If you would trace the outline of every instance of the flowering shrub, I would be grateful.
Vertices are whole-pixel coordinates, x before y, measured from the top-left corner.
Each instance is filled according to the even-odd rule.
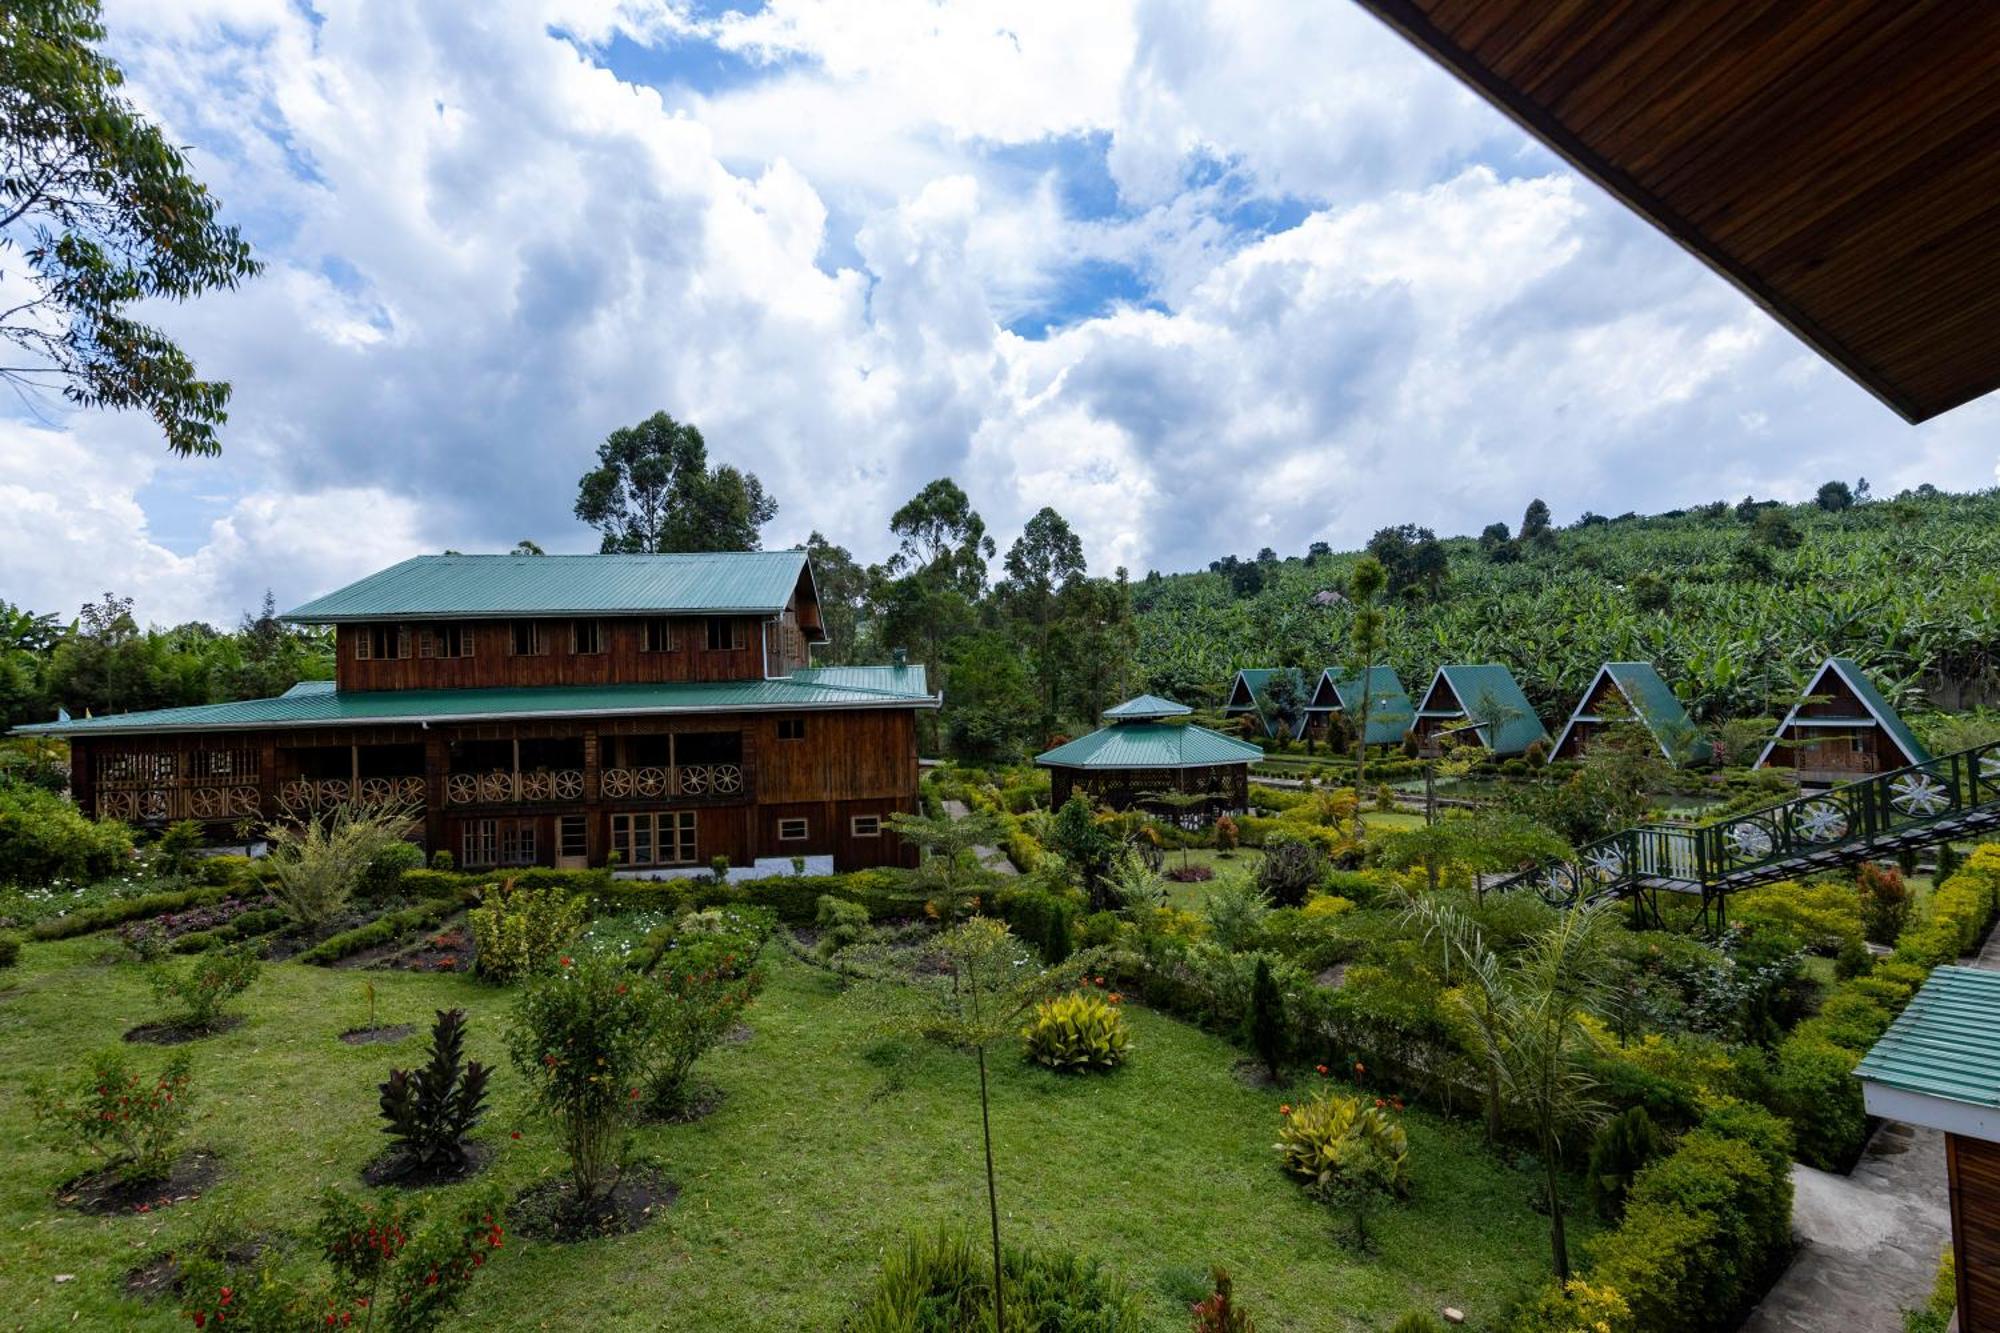
[[[554,1123],[570,1162],[578,1207],[589,1207],[612,1179],[621,1136],[635,1106],[646,1070],[651,1029],[651,1007],[627,972],[606,959],[587,957],[533,978],[516,1002],[508,1040],[511,1059],[525,1080],[532,1106]]]
[[[425,1225],[433,1206],[428,1198],[382,1202],[357,1200],[331,1187],[322,1197],[314,1233],[329,1271],[316,1285],[301,1285],[268,1264],[254,1279],[239,1283],[214,1256],[199,1254],[186,1263],[181,1287],[184,1314],[197,1329],[240,1330],[244,1333],[290,1333],[307,1328],[363,1328],[391,1333],[429,1333],[457,1308],[475,1275],[504,1244],[500,1194],[496,1186],[456,1199],[447,1210]]]
[[[169,1174],[187,1123],[190,1082],[188,1055],[175,1054],[156,1075],[148,1075],[130,1067],[123,1052],[113,1049],[93,1055],[89,1069],[66,1086],[38,1082],[30,1087],[30,1104],[41,1139],[60,1150],[84,1152],[101,1158],[127,1181],[157,1180]]]
[[[380,1108],[394,1147],[413,1165],[425,1168],[463,1165],[467,1157],[463,1139],[482,1117],[489,1067],[463,1058],[465,1015],[462,1009],[437,1011],[427,1065],[415,1071],[392,1069],[386,1082],[380,1085]]]
[[[666,955],[644,987],[647,1013],[646,1050],[646,1095],[649,1112],[666,1117],[683,1112],[689,1103],[690,1075],[696,1062],[728,1032],[761,987],[761,973],[741,970],[739,957],[733,950],[714,957],[710,949],[691,949]]]
[[[1224,853],[1234,852],[1240,844],[1240,831],[1236,819],[1225,813],[1217,819],[1214,826],[1214,836],[1217,849]]]
[[[1124,1063],[1129,1047],[1129,1034],[1115,994],[1110,996],[1080,991],[1043,1000],[1036,1006],[1030,1022],[1021,1029],[1028,1059],[1065,1073],[1111,1070]]]
[[[1351,1214],[1358,1241],[1367,1244],[1367,1217],[1374,1206],[1385,1198],[1402,1198],[1409,1192],[1406,1133],[1384,1103],[1319,1091],[1302,1105],[1281,1107],[1284,1122],[1276,1148],[1284,1169],[1322,1203]]]
[[[1255,1324],[1248,1312],[1234,1302],[1232,1280],[1227,1272],[1218,1267],[1212,1271],[1212,1292],[1206,1298],[1193,1304],[1191,1311],[1191,1333],[1255,1333]]]
[[[231,896],[212,903],[202,903],[177,912],[171,911],[146,920],[129,922],[119,929],[119,940],[142,959],[150,961],[168,952],[168,946],[185,935],[213,930],[228,924],[246,913],[263,908],[270,901]]]
[[[517,888],[511,879],[490,892],[486,904],[469,912],[468,921],[477,950],[477,970],[489,979],[504,983],[554,968],[583,925],[586,900],[554,885],[542,888]]]
[[[222,949],[199,954],[180,964],[154,963],[147,976],[157,1002],[168,1010],[168,1020],[191,1030],[213,1029],[223,1016],[224,1006],[247,989],[260,976],[261,964],[251,953],[240,949]]]

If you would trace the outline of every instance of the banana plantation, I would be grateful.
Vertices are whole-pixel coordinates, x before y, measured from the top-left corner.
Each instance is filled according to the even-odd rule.
[[[1504,541],[1452,538],[1440,543],[1449,560],[1442,577],[1406,587],[1387,615],[1388,661],[1405,680],[1422,680],[1441,662],[1497,662],[1509,666],[1540,713],[1562,717],[1607,659],[1655,663],[1699,722],[1780,714],[1827,656],[1858,660],[1896,708],[1914,715],[2000,704],[2000,490],[1971,495],[1915,494],[1830,512],[1812,506],[1724,505],[1652,517],[1597,518]],[[1170,697],[1214,700],[1239,667],[1340,660],[1352,615],[1339,596],[1355,555],[1259,560],[1252,592],[1228,570],[1149,578],[1135,588],[1143,684]]]

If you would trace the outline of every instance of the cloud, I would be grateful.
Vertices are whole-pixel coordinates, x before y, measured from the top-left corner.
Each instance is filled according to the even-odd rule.
[[[1004,542],[1043,504],[1072,519],[1095,566],[1190,568],[1228,552],[1358,541],[1389,522],[1471,531],[1542,494],[1563,517],[1755,493],[1804,495],[1825,476],[1869,473],[1878,494],[1916,483],[1983,484],[1994,408],[1978,404],[1911,432],[1680,251],[1602,196],[1354,7],[1114,0],[1088,5],[905,0],[776,0],[748,13],[638,0],[499,0],[479,7],[338,0],[309,9],[276,0],[109,0],[106,20],[135,97],[170,130],[270,265],[255,283],[156,314],[235,395],[221,461],[169,461],[142,419],[69,413],[56,404],[0,421],[0,496],[21,521],[0,531],[0,597],[62,610],[108,586],[137,595],[148,618],[232,617],[268,584],[296,601],[414,549],[591,548],[570,512],[576,482],[604,434],[660,408],[701,425],[716,455],[759,472],[783,505],[767,539],[787,544],[816,528],[868,558],[887,554],[886,516],[930,477],[957,476]]]

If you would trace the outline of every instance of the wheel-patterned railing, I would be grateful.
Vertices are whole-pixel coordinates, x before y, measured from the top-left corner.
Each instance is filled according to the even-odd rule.
[[[1921,844],[1932,831],[1938,840],[2000,824],[2000,741],[1792,799],[1705,826],[1641,825],[1580,848],[1574,859],[1525,870],[1490,887],[1497,891],[1530,887],[1552,905],[1563,906],[1626,896],[1641,889],[1664,888],[1707,893],[1749,887],[1794,870],[1802,872],[1865,859],[1881,849]]]
[[[323,779],[295,778],[280,783],[275,794],[275,802],[280,812],[294,818],[326,811],[341,805],[422,807],[427,801],[427,783],[420,775],[362,779],[357,783],[347,779]]]
[[[606,799],[669,799],[681,797],[735,797],[745,792],[745,778],[741,765],[724,763],[707,765],[615,767],[603,769],[599,777],[600,791]]]

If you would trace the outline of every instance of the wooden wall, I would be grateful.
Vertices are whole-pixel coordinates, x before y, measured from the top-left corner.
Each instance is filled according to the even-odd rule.
[[[672,617],[674,650],[667,652],[644,652],[646,620],[638,618],[601,618],[603,653],[577,655],[571,651],[572,619],[541,619],[547,652],[519,657],[511,653],[512,621],[456,621],[474,636],[472,657],[430,658],[418,657],[420,631],[438,622],[408,622],[411,657],[385,660],[357,658],[357,645],[369,626],[343,625],[336,627],[336,682],[341,691],[549,686],[553,685],[759,680],[766,676],[763,618],[734,617],[743,647],[738,650],[708,650],[707,617]],[[773,659],[769,674],[783,674],[783,668]]]
[[[757,714],[747,719],[746,742],[759,756],[759,798],[768,802],[863,799],[914,793],[918,780],[914,710],[887,709]],[[780,720],[803,720],[806,734],[802,740],[778,740],[777,732]]]
[[[2000,1333],[2000,1145],[1949,1133],[1946,1137],[1952,1228],[1958,1292],[1958,1327],[1961,1333]]]

